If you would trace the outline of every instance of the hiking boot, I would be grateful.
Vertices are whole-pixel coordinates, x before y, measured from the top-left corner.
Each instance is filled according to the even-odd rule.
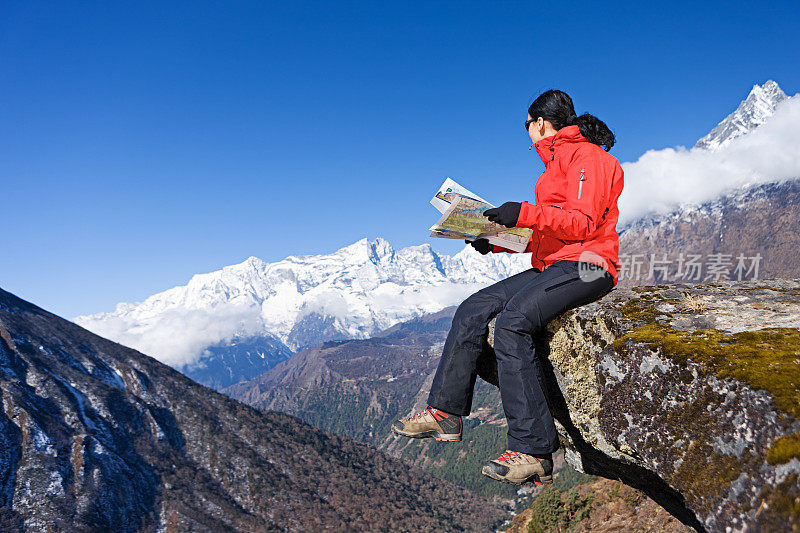
[[[553,479],[552,473],[553,469],[552,453],[546,456],[535,456],[508,450],[498,458],[485,463],[482,469],[482,473],[491,478],[507,483],[518,485],[529,482],[540,485],[551,484]]]
[[[452,415],[431,407],[427,408],[413,415],[399,420],[392,425],[392,431],[396,434],[412,438],[418,438],[433,437],[436,441],[457,442],[462,440],[462,421],[460,416]]]

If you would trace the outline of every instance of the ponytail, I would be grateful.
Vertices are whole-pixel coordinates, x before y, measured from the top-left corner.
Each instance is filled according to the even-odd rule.
[[[590,142],[602,147],[607,151],[615,144],[615,136],[605,123],[592,115],[587,113],[577,117],[571,97],[561,90],[548,90],[537,97],[528,109],[529,116],[534,119],[540,117],[550,122],[556,130],[572,125],[577,125],[582,135]]]
[[[588,141],[603,147],[608,152],[615,143],[615,137],[613,133],[604,122],[588,113],[577,117],[574,123],[577,124],[581,133]]]

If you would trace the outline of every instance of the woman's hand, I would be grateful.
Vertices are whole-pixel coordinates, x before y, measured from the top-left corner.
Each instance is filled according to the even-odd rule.
[[[496,208],[489,209],[483,212],[483,215],[493,222],[511,228],[516,227],[519,218],[521,207],[521,203],[517,202],[507,202]]]
[[[477,240],[471,241],[465,239],[465,242],[470,244],[473,248],[483,255],[487,254],[492,250],[492,246],[487,239],[483,238],[478,238]]]

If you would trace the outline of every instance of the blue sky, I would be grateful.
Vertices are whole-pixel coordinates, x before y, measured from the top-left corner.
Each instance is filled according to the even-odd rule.
[[[134,301],[252,255],[274,262],[288,255],[330,252],[364,237],[383,236],[399,247],[426,242],[447,253],[456,251],[452,244],[427,238],[427,227],[437,218],[428,198],[445,177],[452,176],[493,202],[528,199],[542,167],[522,128],[529,102],[542,90],[559,87],[572,95],[578,112],[591,112],[607,122],[619,139],[612,152],[622,161],[634,161],[648,149],[693,144],[738,104],[754,84],[773,78],[791,95],[800,89],[800,2],[619,3],[399,3],[295,2],[28,2],[0,3],[0,185],[2,204],[1,287],[65,317],[111,309],[117,301]]]

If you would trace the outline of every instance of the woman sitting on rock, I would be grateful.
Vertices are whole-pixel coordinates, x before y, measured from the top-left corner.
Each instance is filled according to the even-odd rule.
[[[617,159],[608,153],[616,139],[604,122],[589,114],[576,116],[571,97],[559,90],[549,90],[537,97],[529,107],[525,128],[546,168],[535,184],[535,203],[509,202],[484,212],[489,219],[504,226],[534,229],[526,250],[532,253],[532,268],[483,289],[466,299],[457,309],[429,395],[427,409],[394,423],[393,432],[410,438],[430,437],[442,441],[461,441],[463,416],[469,416],[476,378],[486,344],[489,322],[496,316],[494,342],[499,386],[508,428],[507,450],[497,458],[484,463],[483,474],[506,483],[552,483],[552,455],[559,447],[559,440],[542,386],[541,372],[534,351],[533,335],[561,312],[598,300],[617,284],[619,266],[617,224],[618,217],[617,201],[623,187],[623,171]],[[481,254],[509,252],[480,238],[470,243]]]

